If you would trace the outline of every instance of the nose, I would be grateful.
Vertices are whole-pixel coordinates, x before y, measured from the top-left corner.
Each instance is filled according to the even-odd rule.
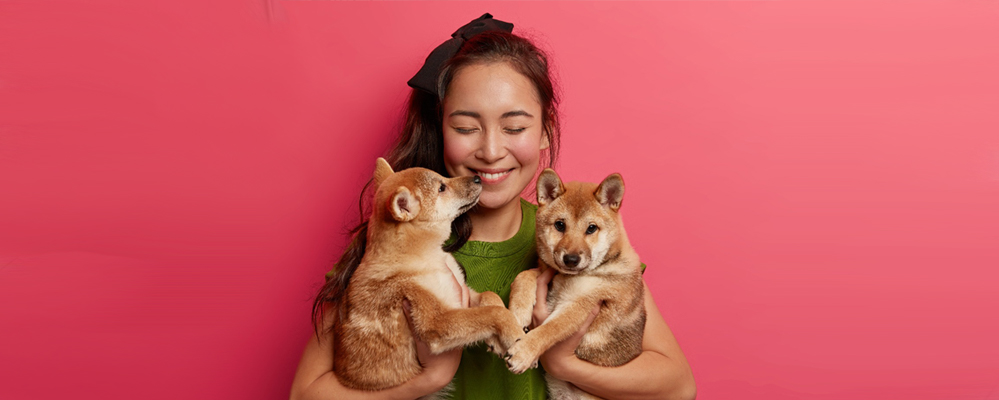
[[[477,175],[476,174],[473,178],[473,182],[477,184],[481,184],[481,178]]]
[[[477,155],[479,159],[483,160],[486,164],[491,164],[500,160],[505,156],[505,145],[503,135],[502,133],[492,129],[483,135]]]
[[[563,256],[563,263],[568,267],[574,267],[579,264],[580,259],[579,255],[572,254],[568,254]]]

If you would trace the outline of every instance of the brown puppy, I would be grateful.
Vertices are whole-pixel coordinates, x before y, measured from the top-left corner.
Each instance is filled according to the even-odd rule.
[[[639,257],[630,245],[624,230],[619,212],[624,192],[623,180],[619,174],[611,174],[599,184],[572,182],[564,184],[554,170],[546,169],[537,180],[538,205],[536,234],[540,262],[559,271],[553,278],[546,302],[551,313],[543,324],[530,331],[524,339],[514,344],[507,353],[508,367],[516,374],[536,365],[540,355],[554,345],[576,333],[596,306],[604,304],[574,353],[578,358],[603,366],[619,366],[640,355],[645,321],[644,288]],[[521,323],[529,322],[536,297],[537,270],[528,270],[518,275],[513,284],[510,307]],[[565,382],[546,376],[552,399],[595,399],[597,398]]]
[[[462,308],[461,288],[465,281],[462,270],[452,256],[442,250],[442,244],[448,238],[452,221],[477,203],[482,188],[478,177],[445,178],[427,169],[413,168],[395,173],[384,159],[378,158],[374,177],[377,186],[372,215],[368,223],[368,242],[363,259],[350,279],[345,300],[345,313],[335,326],[334,369],[336,375],[345,386],[366,390],[380,390],[404,383],[422,371],[416,356],[414,336],[423,340],[435,354],[484,340],[501,354],[524,335],[524,330],[494,292],[472,293],[470,302],[478,307]],[[411,331],[402,307],[404,299],[411,303],[410,319],[413,327]]]

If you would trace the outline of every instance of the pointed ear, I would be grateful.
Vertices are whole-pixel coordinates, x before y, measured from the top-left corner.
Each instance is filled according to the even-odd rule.
[[[594,195],[600,204],[610,208],[615,211],[619,209],[623,201],[624,187],[623,179],[620,174],[615,173],[610,175],[601,182],[594,193]]]
[[[420,210],[420,206],[419,202],[408,188],[402,186],[397,189],[391,199],[389,206],[390,212],[394,219],[401,222],[406,222],[415,219]]]
[[[382,183],[387,177],[394,173],[394,172],[388,162],[383,158],[379,157],[376,161],[376,168],[374,174],[374,179],[376,187]]]
[[[537,200],[539,205],[545,205],[553,201],[565,191],[561,180],[555,171],[547,167],[540,175],[537,181]]]

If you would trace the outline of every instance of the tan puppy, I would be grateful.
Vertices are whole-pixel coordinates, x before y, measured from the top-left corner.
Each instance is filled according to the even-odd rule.
[[[639,257],[630,245],[624,230],[619,212],[624,192],[623,180],[619,174],[611,174],[599,184],[572,182],[564,184],[554,170],[546,169],[537,180],[538,203],[536,236],[540,263],[557,269],[547,299],[547,305],[551,313],[541,325],[530,331],[524,339],[514,344],[507,353],[508,366],[514,373],[520,373],[537,364],[539,356],[554,345],[577,332],[596,306],[603,305],[574,353],[578,358],[603,366],[619,366],[640,355],[645,321],[644,288]],[[537,270],[528,270],[518,275],[513,284],[510,307],[521,323],[529,322],[536,297]],[[597,398],[565,382],[546,376],[552,399],[593,399]]]
[[[421,338],[435,354],[484,340],[501,354],[524,335],[524,330],[493,291],[470,295],[473,308],[462,308],[461,288],[465,281],[463,272],[453,257],[442,250],[442,244],[448,238],[452,221],[477,203],[482,188],[478,177],[445,178],[430,170],[415,167],[395,173],[384,159],[378,158],[374,178],[377,186],[372,215],[368,223],[368,242],[363,259],[350,279],[345,300],[345,313],[335,326],[334,369],[336,375],[345,386],[366,390],[380,390],[403,383],[421,372],[413,337]],[[411,331],[402,307],[404,299],[411,303],[410,319],[413,327]]]

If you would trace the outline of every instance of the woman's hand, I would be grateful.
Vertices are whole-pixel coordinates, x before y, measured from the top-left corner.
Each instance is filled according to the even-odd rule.
[[[565,373],[578,364],[587,362],[576,357],[575,351],[589,327],[599,313],[601,305],[597,305],[591,312],[589,316],[577,332],[572,336],[562,341],[557,343],[540,356],[539,360],[547,373],[558,379],[564,380]]]
[[[574,364],[584,362],[576,357],[575,351],[600,309],[599,305],[592,310],[591,314],[576,333],[572,336],[556,344],[540,356],[539,361],[544,367],[546,372],[556,378],[562,379],[563,372],[569,370]],[[538,275],[537,282],[536,303],[532,315],[532,329],[542,324],[550,315],[547,304],[547,298],[548,286],[556,273],[555,268],[547,267]]]
[[[423,379],[435,391],[442,388],[451,382],[460,363],[462,348],[458,348],[435,355],[431,353],[429,346],[417,336],[411,318],[411,307],[408,300],[403,300],[404,313],[411,332],[413,332],[416,345],[418,361],[423,368],[422,373],[415,379]],[[460,293],[462,308],[468,308],[470,301],[470,292],[467,286],[462,284],[455,278],[455,287]]]
[[[603,398],[628,399],[666,399],[693,400],[696,395],[696,388],[689,365],[676,340],[666,323],[652,297],[649,288],[643,281],[646,318],[642,343],[642,353],[628,363],[615,367],[602,367],[576,358],[574,352],[599,309],[595,309],[589,318],[576,334],[554,346],[539,358],[546,372],[556,378],[572,383],[582,390]]]
[[[542,264],[539,268],[541,271],[538,276],[536,290],[536,301],[533,309],[531,329],[541,325],[547,318],[550,314],[547,305],[547,296],[548,286],[556,272],[555,268],[550,267],[546,267]]]

